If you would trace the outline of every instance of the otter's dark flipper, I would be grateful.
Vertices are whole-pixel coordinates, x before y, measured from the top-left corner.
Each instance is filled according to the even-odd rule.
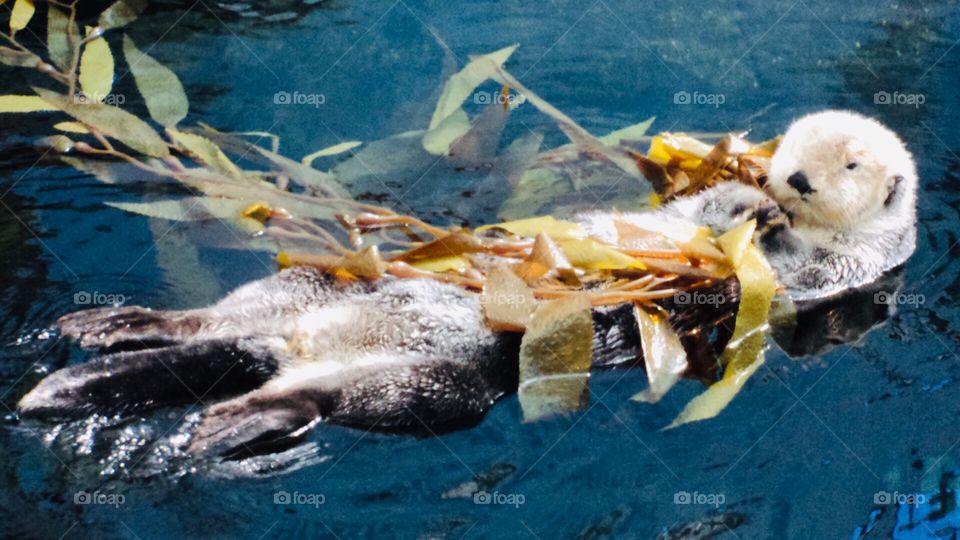
[[[482,377],[477,365],[432,359],[406,354],[381,363],[364,358],[352,361],[368,365],[313,377],[292,370],[265,387],[240,397],[216,405],[207,410],[188,450],[193,454],[232,457],[272,451],[298,443],[319,420],[375,430],[432,433],[473,423],[480,419],[499,396]]]
[[[87,362],[62,369],[46,377],[19,402],[18,409],[24,417],[75,417],[93,412],[122,408],[143,408],[195,402],[245,392],[260,386],[276,372],[277,362],[269,347],[254,340],[244,340],[237,342],[211,341],[102,355]]]
[[[244,457],[286,449],[301,441],[313,425],[321,419],[321,409],[327,399],[322,392],[307,391],[283,392],[257,390],[238,398],[219,403],[206,411],[203,420],[197,427],[188,451],[195,455],[206,455],[230,458]]]
[[[201,317],[193,312],[167,311],[154,311],[138,306],[125,306],[93,309],[75,312],[62,317],[56,322],[63,335],[79,342],[82,348],[107,348],[118,346],[133,349],[140,349],[163,344],[169,345],[180,341],[194,334],[201,327]]]

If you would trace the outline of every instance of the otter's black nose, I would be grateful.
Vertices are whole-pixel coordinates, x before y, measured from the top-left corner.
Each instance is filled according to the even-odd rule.
[[[807,178],[803,173],[798,171],[790,176],[787,180],[788,184],[795,189],[802,195],[816,192],[816,190],[811,187]]]

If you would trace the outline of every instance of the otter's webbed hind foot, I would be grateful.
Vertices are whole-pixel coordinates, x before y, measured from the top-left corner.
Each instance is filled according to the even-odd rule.
[[[23,417],[76,417],[94,412],[122,409],[141,409],[189,403],[247,392],[262,385],[277,371],[278,362],[269,343],[250,339],[235,341],[211,341],[105,354],[83,363],[66,367],[49,375],[19,401],[18,408]]]
[[[201,318],[188,312],[166,311],[155,311],[137,306],[124,306],[92,309],[75,312],[59,318],[57,324],[64,336],[78,341],[82,348],[116,348],[138,349],[175,343],[197,332],[201,325]]]
[[[197,428],[188,451],[195,455],[220,456],[228,459],[283,450],[301,442],[320,421],[373,430],[411,432],[425,435],[443,432],[458,424],[476,423],[503,392],[485,380],[476,364],[427,358],[408,352],[367,356],[352,362],[363,366],[311,376],[312,365],[290,369],[260,389],[211,407]]]
[[[246,395],[214,405],[204,413],[204,418],[197,427],[188,450],[190,454],[217,456],[227,459],[237,459],[285,450],[300,443],[321,418],[321,410],[329,407],[323,403],[329,400],[320,393],[305,391],[280,393],[263,390],[256,390]]]

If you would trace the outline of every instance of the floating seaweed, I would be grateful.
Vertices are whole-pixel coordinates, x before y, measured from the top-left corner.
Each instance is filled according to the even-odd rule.
[[[573,210],[567,203],[585,189],[625,176],[631,180],[611,206],[645,208],[731,180],[761,187],[777,140],[753,145],[741,135],[723,134],[714,144],[684,133],[648,134],[654,118],[596,137],[529,89],[503,67],[518,45],[475,57],[445,82],[428,126],[373,142],[345,141],[295,160],[278,154],[279,136],[263,133],[225,133],[206,125],[184,126],[190,103],[177,76],[123,35],[122,52],[151,118],[142,119],[110,102],[115,68],[114,52],[103,35],[133,22],[144,6],[143,1],[119,0],[102,13],[96,27],[78,28],[76,3],[48,2],[46,59],[21,44],[16,37],[36,16],[32,0],[15,0],[0,57],[5,65],[38,70],[58,86],[57,90],[36,86],[30,95],[0,95],[0,113],[51,113],[53,133],[43,140],[70,165],[111,184],[132,173],[176,181],[192,194],[181,198],[107,205],[154,218],[175,221],[219,220],[231,225],[244,248],[275,251],[278,266],[312,265],[344,281],[381,279],[386,276],[440,280],[480,292],[488,325],[498,331],[523,332],[520,356],[520,401],[527,420],[580,407],[586,396],[593,338],[592,307],[633,304],[650,386],[634,398],[644,402],[657,402],[691,368],[687,353],[660,300],[738,279],[741,293],[733,335],[717,361],[722,374],[703,394],[690,402],[670,427],[717,415],[762,363],[764,338],[775,285],[772,271],[752,241],[753,221],[717,238],[704,227],[645,228],[615,219],[618,239],[610,244],[588,236],[576,222],[559,219]],[[484,179],[507,185],[513,194],[499,210],[504,222],[474,228],[434,226],[417,217],[353,199],[348,186],[358,187],[368,173],[392,178],[429,160],[439,159],[454,170],[492,170]],[[571,143],[541,152],[542,136],[531,132],[499,150],[501,135],[518,96],[552,119]],[[498,83],[500,98],[471,119],[462,106],[481,84]],[[329,172],[313,167],[317,159],[350,154]]]

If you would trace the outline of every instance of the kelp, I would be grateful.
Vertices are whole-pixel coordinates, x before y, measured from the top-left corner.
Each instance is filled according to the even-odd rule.
[[[64,95],[43,88],[34,88],[35,92],[48,104],[64,112],[83,124],[92,133],[98,133],[118,141],[142,154],[153,157],[164,158],[171,156],[168,145],[147,123],[130,113],[116,106],[99,103],[78,102]],[[113,149],[111,145],[103,151]]]
[[[91,36],[93,29],[87,29],[87,35],[90,39],[85,46],[80,57],[79,74],[79,83],[85,97],[92,101],[104,101],[110,94],[113,86],[114,70],[114,58],[109,46],[104,38]]]
[[[11,11],[9,24],[11,35],[20,30],[25,29],[35,12],[34,0],[15,0]]]
[[[690,422],[711,418],[724,409],[752,375],[764,362],[764,341],[771,305],[776,289],[774,274],[764,256],[751,240],[756,227],[754,219],[722,235],[718,241],[733,264],[741,287],[740,309],[737,314],[734,332],[719,361],[723,371],[722,379],[710,386],[706,391],[689,402],[674,421],[668,427],[672,428]]]
[[[580,407],[586,402],[588,393],[587,384],[592,353],[593,333],[593,323],[589,303],[581,295],[543,303],[536,311],[521,341],[519,375],[520,381],[518,394],[525,421],[530,421]]]
[[[142,95],[151,118],[160,124],[169,128],[174,126],[187,116],[189,108],[189,103],[183,87],[177,76],[168,68],[138,49],[134,43],[128,36],[124,36],[123,45],[124,56],[128,62],[129,68]]]
[[[4,95],[0,97],[0,113],[21,113],[47,111],[53,111],[58,109],[37,95]]]
[[[79,35],[79,29],[75,21],[54,5],[48,4],[47,39],[48,53],[53,64],[64,70],[69,69],[72,55],[71,39],[77,39]]]
[[[106,204],[151,218],[154,229],[159,222],[223,223],[244,248],[273,251],[279,266],[311,265],[345,281],[418,278],[440,280],[479,292],[487,324],[496,331],[521,333],[519,397],[525,421],[576,409],[586,403],[593,338],[592,307],[632,304],[649,384],[634,400],[655,403],[690,370],[687,355],[662,301],[680,294],[716,286],[736,275],[742,293],[733,335],[718,361],[723,376],[683,410],[671,427],[717,415],[763,361],[764,332],[774,288],[772,273],[752,241],[753,222],[715,239],[708,229],[613,215],[617,238],[612,243],[589,237],[579,224],[561,218],[577,211],[585,193],[607,193],[601,201],[609,207],[638,210],[729,180],[762,186],[776,140],[753,145],[741,135],[699,136],[680,133],[649,134],[653,117],[597,137],[531,90],[504,68],[518,45],[475,57],[445,81],[428,125],[371,142],[342,141],[296,160],[279,154],[279,137],[266,132],[229,134],[202,123],[189,124],[189,99],[177,75],[123,35],[121,51],[150,117],[145,121],[108,100],[115,77],[115,54],[104,34],[131,24],[146,5],[145,0],[119,0],[102,12],[97,26],[79,31],[75,3],[47,9],[47,61],[15,39],[34,17],[33,1],[15,0],[0,60],[5,65],[34,69],[49,76],[56,89],[36,86],[33,95],[0,95],[0,113],[63,113],[50,124],[55,133],[44,139],[70,165],[107,182],[174,181],[189,189],[190,197]],[[389,208],[355,200],[350,194],[376,190],[386,180],[415,176],[422,184],[441,187],[450,173],[511,193],[498,210],[502,222],[474,228],[440,227]],[[506,145],[501,141],[512,111],[523,101],[552,119],[570,143],[542,151],[544,133],[528,131]],[[469,99],[484,84],[496,84],[496,100],[471,117]],[[313,165],[336,155],[340,161],[329,171]],[[201,268],[195,251],[186,251],[190,268]],[[176,266],[177,256],[163,259]]]
[[[668,314],[661,312],[649,313],[641,306],[635,305],[634,312],[641,338],[641,344],[649,385],[647,389],[633,396],[633,400],[651,403],[657,402],[679,379],[688,368],[686,353],[677,335],[669,326]]]

